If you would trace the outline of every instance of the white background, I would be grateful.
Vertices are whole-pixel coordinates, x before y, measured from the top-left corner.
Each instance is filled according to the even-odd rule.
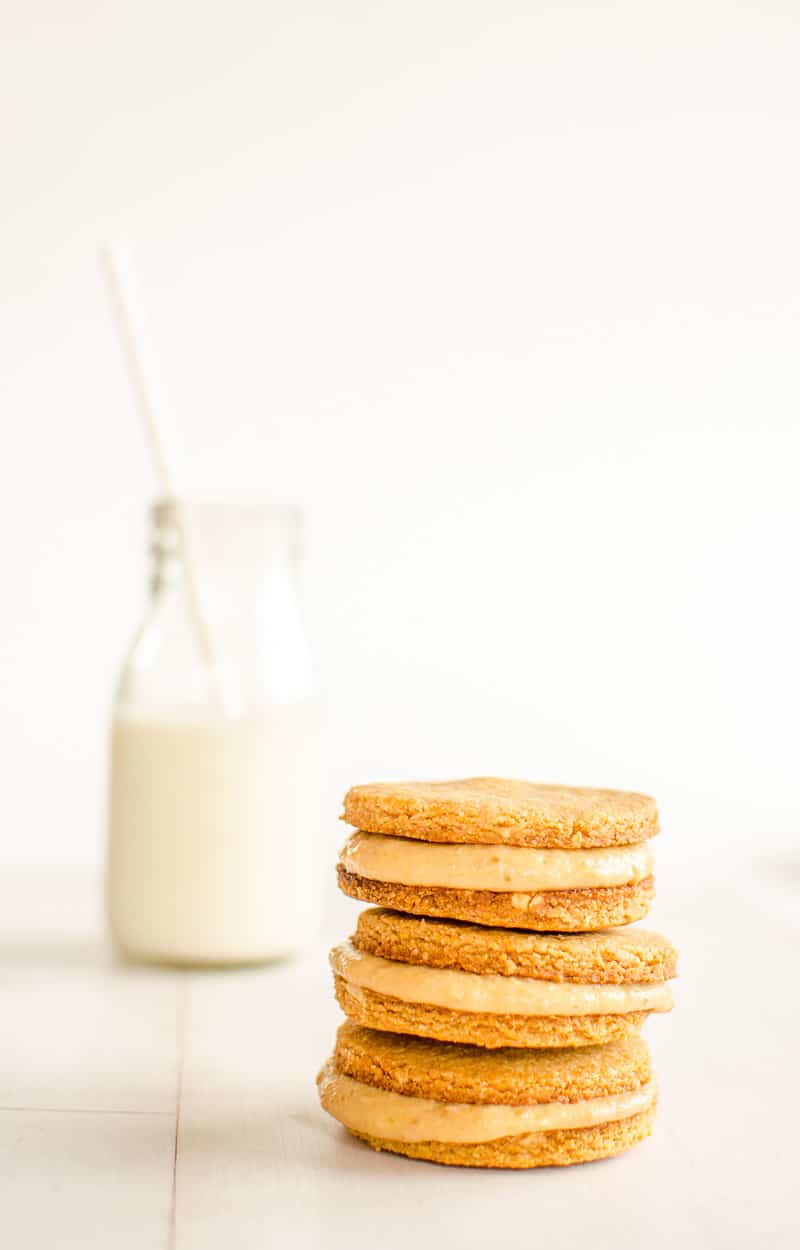
[[[674,867],[753,846],[785,849],[800,826],[796,772],[798,466],[800,414],[800,11],[795,3],[597,4],[448,0],[184,3],[17,0],[3,9],[1,250],[3,374],[0,523],[3,538],[0,858],[98,864],[102,855],[107,716],[114,674],[144,600],[146,508],[155,489],[97,261],[100,242],[123,231],[132,238],[179,417],[171,439],[186,490],[262,492],[301,500],[308,514],[307,606],[330,711],[329,848],[336,848],[338,797],[349,783],[380,778],[493,773],[644,789],[659,796]]]

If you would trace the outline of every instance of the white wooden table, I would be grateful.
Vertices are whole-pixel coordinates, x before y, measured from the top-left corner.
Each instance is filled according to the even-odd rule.
[[[234,1250],[328,1247],[422,1250],[432,1246],[615,1250],[763,1247],[772,1250],[800,1246],[800,1161],[798,1157],[798,962],[800,958],[800,862],[732,871],[731,883],[664,888],[652,920],[680,943],[683,958],[677,1010],[647,1027],[660,1079],[661,1107],[654,1137],[624,1157],[578,1168],[511,1174],[448,1169],[373,1153],[344,1134],[317,1106],[313,1076],[328,1053],[339,1016],[332,999],[323,941],[298,962],[255,971],[185,974],[119,966],[103,942],[94,883],[70,878],[6,877],[0,931],[0,979],[3,1015],[0,1039],[0,1247],[4,1250]]]

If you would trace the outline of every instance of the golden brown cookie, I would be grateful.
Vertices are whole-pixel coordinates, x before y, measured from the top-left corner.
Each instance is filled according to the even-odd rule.
[[[644,1140],[651,1134],[658,1100],[655,1096],[648,1109],[636,1115],[583,1129],[565,1130],[511,1136],[480,1144],[457,1144],[432,1141],[410,1142],[379,1138],[350,1130],[353,1135],[377,1151],[385,1151],[413,1158],[451,1166],[520,1169],[547,1166],[565,1166],[592,1161],[617,1155]]]
[[[456,782],[383,784],[351,788],[345,800],[345,819],[357,824],[339,855],[340,888],[352,896],[414,914],[454,918],[483,924],[551,931],[594,930],[627,923],[646,914],[653,894],[653,861],[650,840],[659,827],[654,800],[634,793],[538,785],[526,782],[482,778]]]
[[[376,907],[360,912],[353,941],[358,948],[389,959],[446,968],[458,968],[468,972],[543,978],[555,981],[607,984],[659,983],[674,977],[677,972],[677,950],[666,937],[641,927],[624,927],[583,934],[516,932],[443,919],[428,919]]]
[[[445,1042],[460,1042],[491,1049],[515,1046],[529,1048],[579,1047],[621,1040],[637,1032],[649,1013],[645,1011],[620,1014],[557,1016],[528,1016],[517,1013],[463,1012],[427,1004],[414,1003],[354,986],[336,974],[334,980],[337,1002],[351,1021],[373,1029],[433,1039]]]
[[[545,931],[581,932],[620,926],[643,918],[649,910],[655,893],[653,876],[648,876],[633,884],[606,887],[528,892],[500,892],[485,890],[414,886],[371,879],[348,871],[341,863],[337,869],[339,886],[345,894],[368,903],[417,915],[457,919],[485,925]]]
[[[396,1093],[431,1098],[437,1101],[516,1105],[522,1103],[570,1103],[630,1091],[648,1083],[651,1077],[650,1056],[645,1041],[640,1035],[619,1043],[576,1050],[498,1051],[488,1052],[470,1045],[447,1045],[423,1039],[381,1033],[345,1022],[338,1028],[334,1058],[336,1069],[355,1079]]]
[[[636,1032],[650,1011],[670,1011],[673,997],[665,978],[675,975],[676,953],[664,937],[641,930],[616,930],[590,934],[533,934],[405,915],[376,909],[362,912],[353,939],[334,948],[330,955],[337,999],[350,1019],[369,1028],[487,1047],[555,1047],[582,1046],[618,1040]]]
[[[344,799],[344,820],[358,829],[431,841],[492,843],[537,847],[575,849],[636,844],[658,833],[658,814],[654,798],[634,792],[562,786],[496,778],[475,778],[453,781],[379,783],[352,787]]]
[[[355,1135],[375,1148],[446,1163],[470,1166],[523,1167],[580,1162],[613,1154],[642,1139],[650,1131],[656,1098],[647,1048],[641,1038],[571,1050],[488,1050],[377,1032],[347,1023],[340,1027],[334,1054],[318,1077],[321,1105]]]

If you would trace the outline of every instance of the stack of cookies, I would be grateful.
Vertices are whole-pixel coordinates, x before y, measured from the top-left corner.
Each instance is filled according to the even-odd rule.
[[[321,1105],[351,1132],[377,1149],[454,1165],[522,1168],[582,1162],[618,1153],[649,1135],[655,1113],[656,1089],[640,1026],[648,1014],[672,1008],[669,980],[676,972],[676,951],[665,938],[644,929],[623,927],[647,914],[653,895],[651,837],[659,831],[655,801],[641,794],[482,778],[453,782],[355,786],[346,796],[344,819],[355,828],[340,854],[339,887],[351,897],[378,905],[360,913],[355,935],[330,953],[337,998],[348,1019],[339,1029],[334,1052],[318,1077]]]

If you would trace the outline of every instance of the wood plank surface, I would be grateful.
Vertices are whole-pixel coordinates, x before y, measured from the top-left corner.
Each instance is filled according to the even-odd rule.
[[[451,1244],[465,1250],[508,1242],[565,1250],[584,1243],[596,1250],[794,1248],[800,1229],[795,1200],[798,1020],[796,959],[800,927],[790,865],[725,884],[710,882],[667,892],[651,921],[676,939],[683,953],[676,1012],[647,1026],[660,1083],[660,1110],[653,1138],[627,1155],[580,1168],[492,1174],[441,1168],[371,1152],[348,1136],[318,1108],[313,1077],[331,1047],[339,1016],[330,988],[324,940],[297,961],[263,969],[185,974],[123,965],[114,958],[103,937],[96,882],[76,877],[18,878],[0,922],[0,971],[4,1006],[0,1045],[0,1244],[4,1250],[108,1250],[261,1250],[265,1247],[419,1250]]]

